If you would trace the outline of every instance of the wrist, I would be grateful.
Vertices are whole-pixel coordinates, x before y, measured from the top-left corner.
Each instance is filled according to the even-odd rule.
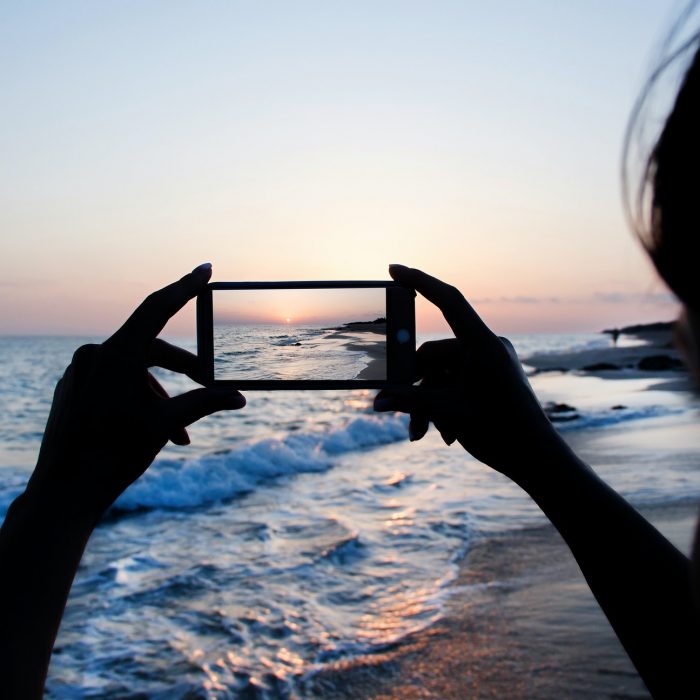
[[[525,458],[528,463],[525,468],[520,470],[514,481],[538,502],[553,492],[562,496],[568,490],[574,487],[583,480],[595,475],[588,465],[583,462],[553,428],[548,434],[542,436],[536,443],[534,447],[525,453]]]
[[[58,529],[66,534],[81,537],[89,536],[101,517],[101,513],[92,513],[85,509],[84,504],[64,485],[54,485],[40,482],[32,478],[23,493],[13,502],[12,507],[15,507],[19,517],[30,526],[40,527],[45,525],[53,529]]]

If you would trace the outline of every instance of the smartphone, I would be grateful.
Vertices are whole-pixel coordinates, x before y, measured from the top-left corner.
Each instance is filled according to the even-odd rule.
[[[341,389],[394,387],[409,385],[415,381],[415,291],[392,281],[306,281],[302,282],[213,282],[197,298],[197,329],[200,372],[206,386],[227,385],[243,389]]]

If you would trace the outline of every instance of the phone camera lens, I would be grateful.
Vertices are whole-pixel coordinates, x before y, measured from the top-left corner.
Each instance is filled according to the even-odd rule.
[[[404,344],[410,341],[410,332],[406,329],[399,329],[396,334],[396,339],[399,344]]]

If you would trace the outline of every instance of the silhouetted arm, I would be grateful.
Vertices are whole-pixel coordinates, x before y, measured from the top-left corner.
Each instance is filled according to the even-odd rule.
[[[535,398],[509,341],[494,336],[458,290],[417,270],[394,266],[389,270],[396,280],[415,289],[439,307],[455,334],[455,339],[425,343],[418,352],[420,386],[381,392],[375,401],[376,410],[400,410],[411,414],[411,439],[421,439],[431,421],[449,445],[456,440],[475,457],[512,479],[528,492],[565,539],[594,594],[646,685],[656,698],[700,697],[697,663],[700,658],[700,624],[692,593],[689,559],[682,554],[620,496],[575,455],[555,431]]]
[[[242,408],[245,398],[234,390],[196,389],[171,399],[147,369],[156,365],[197,378],[197,357],[156,338],[169,318],[204,288],[211,274],[210,267],[199,268],[171,285],[149,296],[124,325],[103,344],[79,347],[57,387],[36,467],[24,492],[12,503],[0,532],[0,696],[22,700],[41,697],[50,656],[70,588],[86,543],[97,522],[120,494],[144,472],[169,439],[178,445],[190,443],[185,426],[216,410]]]
[[[92,531],[92,524],[68,512],[51,498],[43,498],[22,494],[10,506],[0,533],[0,665],[2,669],[2,696],[9,698],[41,698],[52,649],[68,594],[86,543]]]
[[[700,680],[696,671],[700,653],[700,623],[692,592],[690,560],[664,537],[627,502],[573,454],[563,442],[551,452],[532,456],[541,463],[531,465],[534,477],[521,479],[519,483],[530,494],[566,541],[593,593],[643,680],[655,698],[681,698],[700,697]]]

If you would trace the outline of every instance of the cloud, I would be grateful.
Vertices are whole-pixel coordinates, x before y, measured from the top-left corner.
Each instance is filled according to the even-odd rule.
[[[476,304],[508,303],[523,304],[535,304],[552,303],[557,304],[563,301],[560,297],[538,297],[523,295],[517,295],[515,296],[487,297],[471,299],[471,301]]]
[[[658,305],[665,305],[677,303],[677,300],[672,293],[664,291],[665,292],[647,293],[604,292],[598,292],[593,295],[594,300],[600,302],[614,304],[621,304],[636,303]]]
[[[588,304],[595,303],[628,305],[626,304],[659,305],[665,306],[679,303],[671,292],[646,293],[642,292],[621,292],[611,291],[609,292],[597,292],[590,295],[566,297],[550,296],[532,296],[524,295],[472,298],[471,302],[477,305],[498,304],[547,305],[554,304]]]

